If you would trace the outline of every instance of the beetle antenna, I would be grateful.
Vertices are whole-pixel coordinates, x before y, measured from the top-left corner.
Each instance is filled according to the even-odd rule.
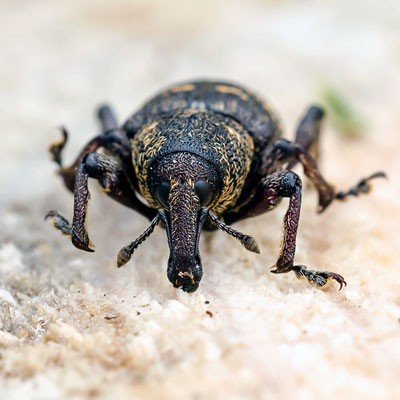
[[[128,262],[133,254],[135,249],[149,237],[160,220],[160,214],[157,214],[151,222],[150,226],[135,240],[128,245],[122,248],[119,252],[117,258],[117,267],[119,268]]]
[[[218,219],[216,215],[210,211],[207,211],[211,221],[215,224],[217,228],[227,233],[240,241],[243,246],[249,251],[259,254],[260,252],[259,246],[255,238],[244,234],[238,231],[227,225]]]

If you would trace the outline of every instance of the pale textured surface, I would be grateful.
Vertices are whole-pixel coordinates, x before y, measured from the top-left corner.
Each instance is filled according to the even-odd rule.
[[[265,1],[241,2],[221,1],[178,2],[41,1],[1,2],[0,103],[1,130],[0,209],[0,399],[132,399],[247,399],[270,398],[290,399],[333,398],[394,399],[400,397],[400,267],[398,259],[400,199],[399,178],[400,11],[397,1],[313,1],[276,3]],[[231,238],[219,231],[208,240],[204,234],[201,248],[205,275],[199,290],[191,295],[175,290],[166,279],[167,243],[161,228],[137,251],[132,261],[120,271],[115,268],[116,252],[146,228],[146,220],[106,198],[94,185],[89,220],[91,239],[98,246],[95,254],[80,252],[42,221],[46,211],[55,207],[70,216],[73,197],[63,188],[46,153],[47,144],[59,135],[53,127],[65,122],[72,133],[67,155],[69,161],[96,130],[92,117],[94,105],[108,99],[124,118],[157,89],[172,82],[199,77],[217,77],[241,82],[268,98],[283,120],[289,138],[299,114],[314,97],[320,82],[328,82],[346,95],[367,119],[366,135],[359,141],[347,142],[326,125],[322,142],[324,175],[343,189],[361,176],[383,168],[391,180],[376,182],[372,195],[332,206],[321,216],[315,214],[316,194],[306,190],[298,241],[297,261],[317,268],[334,270],[346,276],[348,287],[339,293],[335,286],[321,293],[289,274],[276,276],[268,272],[278,253],[283,205],[275,212],[235,226],[259,239],[262,256],[250,254]]]

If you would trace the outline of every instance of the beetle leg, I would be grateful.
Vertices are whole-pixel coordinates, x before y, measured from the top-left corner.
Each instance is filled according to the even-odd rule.
[[[321,124],[324,117],[324,110],[316,105],[312,105],[314,106],[310,106],[302,118],[296,131],[295,144],[300,146],[312,156],[315,161],[318,161],[319,155],[319,141]],[[293,158],[287,165],[286,169],[291,169],[297,164],[298,160]]]
[[[102,129],[103,133],[118,128],[118,123],[114,113],[112,109],[109,105],[105,104],[101,106],[100,106],[97,111],[97,116],[100,122]]]
[[[343,200],[347,198],[349,196],[357,196],[362,193],[369,193],[371,189],[370,179],[371,180],[378,177],[387,178],[387,176],[384,172],[380,171],[379,171],[375,173],[366,178],[361,179],[357,184],[352,187],[347,191],[346,192],[340,191],[336,193],[335,198],[339,200]]]
[[[135,192],[130,183],[125,172],[121,167],[117,161],[111,159],[104,155],[97,153],[89,153],[82,162],[77,171],[77,175],[75,182],[75,190],[77,183],[81,179],[78,175],[80,176],[84,174],[91,178],[95,178],[98,182],[105,193],[114,200],[127,207],[133,209],[149,219],[153,219],[156,214],[156,211],[147,206],[138,199]]]
[[[103,105],[98,109],[97,113],[103,133],[90,140],[82,150],[71,165],[67,167],[63,166],[62,159],[62,152],[68,140],[69,134],[65,127],[61,127],[62,137],[61,139],[50,144],[49,149],[52,158],[60,167],[59,173],[62,177],[67,188],[74,193],[74,184],[76,171],[85,156],[96,151],[100,148],[103,147],[119,158],[124,167],[130,176],[135,176],[132,164],[130,144],[129,140],[123,132],[118,128],[118,124],[111,107],[107,105]]]
[[[51,153],[53,161],[55,161],[60,167],[59,174],[63,179],[66,186],[71,192],[74,192],[74,187],[75,175],[76,171],[82,160],[86,155],[95,151],[103,145],[103,135],[99,135],[92,139],[87,144],[80,153],[74,162],[68,167],[64,167],[62,161],[62,152],[68,140],[69,136],[68,132],[65,127],[61,127],[62,139],[58,141],[51,143],[49,147],[49,152]]]
[[[57,163],[60,167],[61,169],[62,165],[62,152],[68,140],[68,132],[65,127],[62,126],[59,128],[62,134],[62,138],[58,140],[51,143],[48,149],[51,155],[52,160]]]
[[[363,179],[347,192],[337,192],[332,185],[327,182],[323,177],[320,172],[315,161],[307,151],[301,146],[297,144],[281,138],[272,143],[266,150],[263,155],[262,164],[259,171],[259,175],[266,176],[277,170],[282,165],[290,160],[295,159],[301,163],[305,174],[311,181],[317,190],[319,195],[319,205],[318,212],[323,212],[331,203],[335,199],[341,200],[350,195],[356,196],[362,193],[367,193],[370,189],[370,179],[387,176],[382,172],[377,172],[368,177]]]
[[[280,169],[287,162],[295,159],[301,163],[303,167],[305,175],[309,178],[316,188],[319,195],[319,203],[320,211],[322,211],[332,202],[335,197],[334,187],[327,183],[319,171],[315,161],[300,145],[291,142],[285,139],[281,138],[271,144],[265,151],[262,158],[262,164],[259,173],[262,176],[267,176]]]
[[[322,271],[308,270],[306,266],[299,265],[292,268],[296,275],[299,279],[306,278],[310,284],[315,286],[320,289],[326,289],[330,284],[332,280],[336,280],[339,284],[339,290],[341,290],[343,286],[347,286],[347,284],[343,277],[339,274],[332,272],[326,271]],[[275,270],[271,272],[276,272]]]
[[[71,239],[72,231],[72,226],[69,222],[60,212],[54,210],[50,210],[45,217],[45,221],[46,220],[50,218],[52,219],[50,221],[54,229],[61,231],[62,234],[65,235]]]
[[[302,164],[305,175],[309,178],[317,190],[319,197],[318,208],[318,212],[323,212],[334,199],[335,197],[335,191],[334,187],[325,180],[321,174],[314,159],[300,146],[296,146],[294,152],[294,157]]]
[[[55,211],[51,211],[47,216],[52,218],[53,226],[65,234],[70,235],[73,243],[77,248],[87,251],[93,251],[90,247],[90,242],[85,225],[90,194],[88,188],[88,177],[97,179],[104,191],[111,197],[122,204],[139,212],[150,219],[154,218],[156,212],[145,205],[137,198],[124,172],[116,161],[112,160],[101,154],[97,153],[90,153],[84,157],[76,171],[74,183],[74,214],[72,226],[70,227],[68,221],[60,214]]]
[[[320,288],[325,288],[331,279],[337,280],[341,285],[345,284],[343,277],[332,272],[307,270],[305,266],[295,266],[294,261],[297,231],[300,215],[302,194],[301,196],[302,184],[298,175],[291,171],[284,171],[275,173],[264,178],[258,186],[252,199],[236,213],[230,213],[226,215],[225,220],[229,223],[243,218],[256,216],[264,213],[276,207],[283,197],[289,197],[289,205],[286,213],[284,217],[283,230],[283,235],[280,254],[272,272],[275,273],[283,273],[294,271],[298,277],[304,277],[312,284]]]
[[[302,165],[306,176],[310,179],[316,188],[319,194],[319,205],[318,212],[322,213],[331,203],[334,199],[342,200],[351,195],[356,196],[362,193],[368,193],[371,189],[370,180],[381,177],[386,177],[385,173],[380,171],[374,173],[368,177],[361,180],[347,192],[336,191],[332,185],[328,184],[322,176],[313,158],[304,150],[300,147],[296,147],[295,151],[295,155]]]

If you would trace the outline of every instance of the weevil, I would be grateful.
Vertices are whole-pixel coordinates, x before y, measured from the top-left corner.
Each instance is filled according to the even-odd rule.
[[[50,146],[50,151],[67,188],[74,194],[74,208],[72,225],[60,212],[50,211],[46,217],[51,219],[53,226],[69,237],[76,248],[90,252],[94,251],[86,229],[87,208],[89,197],[88,178],[96,179],[106,194],[123,205],[138,212],[150,220],[150,225],[138,238],[120,250],[117,259],[118,268],[127,263],[138,246],[148,238],[158,224],[163,225],[166,231],[170,252],[168,261],[167,276],[174,287],[193,293],[198,287],[202,276],[202,266],[199,250],[200,231],[219,229],[238,239],[248,251],[260,253],[256,239],[229,226],[240,220],[261,215],[276,208],[283,197],[290,200],[284,219],[281,250],[272,273],[294,272],[298,278],[304,278],[318,288],[325,288],[334,279],[341,287],[347,284],[341,275],[335,272],[311,270],[303,265],[294,265],[296,241],[302,198],[302,180],[292,169],[299,163],[317,191],[319,198],[319,212],[323,212],[333,201],[369,192],[371,179],[385,176],[384,172],[377,172],[361,180],[347,191],[338,191],[322,177],[317,165],[319,135],[324,112],[319,106],[313,105],[305,113],[298,126],[294,141],[283,138],[280,123],[268,106],[255,94],[241,86],[225,82],[195,81],[173,86],[153,97],[120,126],[110,106],[102,105],[97,113],[101,126],[101,133],[88,142],[71,166],[65,167],[62,162],[62,151],[68,139],[68,132],[62,127],[63,138]]]

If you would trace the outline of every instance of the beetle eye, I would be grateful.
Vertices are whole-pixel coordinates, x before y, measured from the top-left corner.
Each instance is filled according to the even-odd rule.
[[[170,184],[168,182],[164,181],[159,184],[156,189],[156,194],[155,192],[158,201],[166,208],[168,208],[168,199],[171,188]]]
[[[213,194],[212,187],[208,182],[204,181],[198,181],[197,183],[196,181],[194,188],[196,193],[200,200],[201,206],[204,207],[208,205],[209,205],[212,200]]]

